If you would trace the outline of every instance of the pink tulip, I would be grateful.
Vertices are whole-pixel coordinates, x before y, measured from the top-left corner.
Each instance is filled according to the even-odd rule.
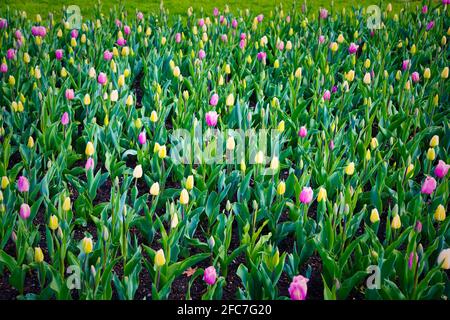
[[[332,139],[329,144],[329,149],[332,150],[335,148],[334,142]]]
[[[55,56],[57,60],[62,60],[63,56],[63,50],[61,49],[59,49],[55,51]]]
[[[37,26],[32,26],[31,31],[32,35],[35,36],[39,36],[39,30]]]
[[[235,19],[233,19],[232,22],[232,26],[235,30],[237,28],[238,24],[237,20]]]
[[[139,20],[143,20],[144,16],[142,12],[138,12],[137,15],[137,19]]]
[[[304,187],[300,194],[299,199],[302,203],[307,204],[311,202],[313,197],[313,190],[309,187]]]
[[[259,61],[263,61],[261,62],[265,63],[267,55],[265,52],[258,52],[257,56],[257,60]]]
[[[215,107],[218,103],[219,98],[218,94],[215,93],[211,96],[210,101],[210,105]]]
[[[219,11],[217,7],[215,7],[213,11],[213,14],[216,18],[219,14]]]
[[[138,139],[140,144],[143,145],[146,143],[146,132],[144,131],[142,131],[139,135]]]
[[[415,228],[416,232],[420,233],[422,230],[422,223],[418,220],[416,223]]]
[[[130,35],[131,31],[131,30],[130,26],[126,25],[125,27],[124,25],[124,32],[126,35]]]
[[[214,285],[216,281],[217,275],[214,266],[210,266],[204,270],[204,274],[203,279],[208,285]]]
[[[202,49],[200,49],[198,55],[199,59],[202,60],[206,57],[206,54],[204,50]]]
[[[290,285],[288,290],[290,295],[291,300],[305,300],[307,295],[307,284],[309,280],[309,279],[302,276],[303,275],[297,275],[299,276],[295,276],[291,284]]]
[[[261,14],[257,16],[257,20],[259,23],[263,21],[264,16],[265,15]]]
[[[100,72],[98,76],[98,79],[97,80],[99,84],[104,85],[107,83],[107,77],[105,73],[101,72]]]
[[[323,99],[326,101],[330,100],[331,94],[329,90],[325,90],[324,94],[323,95]]]
[[[12,49],[8,49],[7,52],[6,57],[8,60],[12,60],[15,59],[16,55],[16,50],[11,48]]]
[[[24,220],[28,219],[30,215],[30,210],[31,212],[29,205],[25,203],[23,203],[20,207],[19,213],[20,217]]]
[[[303,138],[306,137],[307,133],[307,130],[305,126],[302,126],[299,131],[298,135]]]
[[[23,176],[20,176],[18,179],[17,185],[18,191],[23,193],[24,192],[28,192],[29,190],[29,182],[27,178]]]
[[[324,9],[326,8],[321,8],[320,11],[320,18],[323,19],[327,19],[328,15],[328,10]]]
[[[37,30],[38,36],[43,37],[45,37],[47,31],[45,27],[44,26],[40,26],[36,28],[38,29]]]
[[[414,261],[415,259],[415,263],[417,263],[419,259],[418,260],[418,255],[416,254],[418,253],[412,252],[411,253],[408,260],[408,268],[411,270],[413,266]]]
[[[404,60],[402,63],[402,70],[405,71],[409,68],[410,60]]]
[[[175,41],[176,43],[180,43],[181,41],[181,33],[176,33],[175,37]]]
[[[85,166],[85,170],[88,170],[94,167],[94,162],[93,158],[89,157],[86,162]]]
[[[427,25],[426,30],[428,31],[434,27],[435,23],[434,19],[433,21],[429,22]]]
[[[64,126],[68,124],[69,122],[69,116],[67,112],[64,112],[64,113],[61,118],[61,122],[63,126],[64,124]]]
[[[246,33],[241,33],[240,35],[240,39],[243,40],[247,39],[246,38]]]
[[[222,34],[221,37],[222,42],[227,42],[228,40],[228,38],[226,34]]]
[[[439,160],[438,164],[435,169],[434,172],[437,177],[442,179],[443,178],[447,175],[448,171],[449,171],[450,165],[446,164],[444,161],[440,160]]]
[[[115,24],[117,28],[121,28],[122,24],[122,22],[118,19],[116,19],[115,22]]]
[[[66,99],[71,100],[75,99],[74,98],[74,90],[72,89],[66,89],[65,94]]]
[[[108,50],[105,50],[103,55],[104,59],[104,60],[108,61],[112,59],[113,57],[113,53]]]
[[[289,14],[286,18],[286,22],[289,23],[290,23],[291,19],[291,17]]]
[[[282,41],[280,41],[277,46],[278,50],[283,51],[284,47],[284,42]]]
[[[7,73],[8,69],[8,67],[6,63],[2,63],[0,66],[0,72],[3,73]]]
[[[413,72],[411,76],[412,79],[414,83],[416,83],[420,81],[420,77],[418,72]]]
[[[198,25],[199,27],[203,27],[205,23],[204,19],[202,18],[198,20]]]
[[[243,49],[245,48],[245,44],[246,44],[245,40],[240,40],[239,45],[240,49],[244,50]]]
[[[319,43],[319,44],[323,44],[325,41],[325,37],[322,35],[320,35],[318,39]]]
[[[352,42],[349,47],[348,50],[349,54],[355,54],[357,51],[359,47],[359,46]]]
[[[218,115],[216,111],[208,111],[210,112],[206,113],[205,118],[206,122],[209,127],[215,127],[217,125]]]
[[[78,30],[77,29],[73,29],[71,32],[71,38],[77,39],[79,34]]]
[[[426,194],[432,194],[436,188],[436,181],[433,177],[427,176],[421,188],[421,193]]]
[[[425,4],[422,8],[422,13],[425,14],[428,12],[428,6],[426,5]]]
[[[123,37],[119,37],[121,38],[118,38],[117,43],[119,46],[124,46],[126,45],[126,41]]]

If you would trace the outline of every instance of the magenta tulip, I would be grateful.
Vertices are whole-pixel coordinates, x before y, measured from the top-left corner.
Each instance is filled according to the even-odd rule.
[[[210,105],[215,107],[218,103],[219,98],[218,94],[215,93],[211,96],[210,101]]]
[[[290,295],[291,300],[305,300],[307,295],[307,284],[309,280],[308,278],[301,276],[303,275],[297,275],[299,276],[295,276],[292,282],[289,287],[288,291]]]
[[[206,122],[209,127],[215,127],[217,125],[218,115],[216,111],[208,111],[210,112],[206,113],[205,118]]]
[[[3,73],[7,73],[8,69],[8,67],[6,63],[2,63],[0,66],[0,72]]]
[[[203,279],[208,285],[214,285],[216,281],[217,275],[214,266],[210,266],[204,270],[204,274]]]
[[[181,33],[176,33],[175,37],[175,41],[176,43],[180,43],[181,41]]]
[[[320,18],[323,19],[327,19],[328,15],[328,10],[324,8],[321,8],[320,11]]]
[[[348,50],[349,53],[351,54],[355,54],[357,51],[359,47],[359,46],[352,42],[349,47]]]
[[[105,73],[101,72],[100,72],[98,76],[98,79],[97,80],[99,84],[104,85],[107,83],[107,77]]]
[[[0,30],[3,29],[7,28],[8,24],[6,19],[0,18]]]
[[[200,49],[198,54],[198,58],[201,60],[203,60],[206,56],[206,54],[204,50],[202,49]]]
[[[69,122],[69,114],[66,112],[65,111],[61,118],[61,122],[63,126],[64,124],[64,126],[68,124]]]
[[[311,202],[313,197],[313,190],[309,187],[304,187],[300,194],[299,199],[302,203],[307,204]]]
[[[73,29],[71,32],[71,38],[77,39],[79,34],[78,30],[77,29]]]
[[[435,169],[434,172],[437,177],[442,179],[443,178],[447,175],[448,171],[449,171],[450,165],[446,164],[444,161],[440,160],[439,160],[438,164]]]
[[[142,131],[139,135],[138,139],[140,144],[143,145],[146,143],[146,132],[144,131]]]
[[[113,57],[113,53],[108,50],[105,50],[103,56],[104,60],[108,61],[112,59]]]
[[[405,71],[409,68],[410,60],[404,60],[402,63],[402,70]]]
[[[307,130],[305,126],[302,126],[299,131],[298,134],[299,136],[303,138],[306,137],[307,133]]]
[[[94,162],[93,158],[89,157],[86,162],[85,167],[86,170],[88,170],[94,167]]]
[[[59,49],[55,51],[55,56],[57,60],[62,60],[63,56],[63,50],[61,49]]]
[[[126,25],[125,27],[124,25],[124,32],[126,35],[130,35],[131,31],[131,30],[130,26]]]
[[[416,83],[420,81],[420,77],[418,72],[413,72],[411,76],[412,79],[414,83]]]
[[[331,94],[329,90],[325,90],[324,94],[323,95],[323,99],[326,101],[330,100]]]
[[[8,49],[7,52],[6,57],[8,60],[12,60],[15,59],[16,55],[16,50],[11,48],[12,49]]]

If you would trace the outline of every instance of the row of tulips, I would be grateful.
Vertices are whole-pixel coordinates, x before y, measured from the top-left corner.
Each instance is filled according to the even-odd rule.
[[[450,232],[448,219],[450,126],[447,38],[450,34],[447,2],[426,2],[394,13],[390,4],[383,4],[380,29],[368,29],[365,8],[337,11],[333,7],[310,13],[305,5],[288,10],[280,6],[267,16],[246,11],[234,16],[227,7],[206,14],[188,10],[186,19],[167,15],[163,6],[159,15],[128,12],[122,8],[103,14],[100,7],[75,30],[65,18],[57,22],[53,16],[28,18],[25,11],[0,11],[0,143],[0,288],[15,288],[15,299],[134,299],[138,297],[165,299],[172,297],[177,281],[186,281],[187,289],[181,298],[222,299],[232,286],[232,299],[346,299],[354,296],[369,299],[442,299],[450,295]],[[261,140],[236,136],[231,130],[272,130],[278,134],[277,145],[266,151]],[[198,161],[181,164],[174,159],[175,149]],[[374,287],[365,283],[374,266],[379,283]],[[192,137],[203,131],[202,140],[188,139],[176,133],[181,129]],[[224,162],[218,149],[241,160]],[[38,282],[38,290],[28,291],[30,278]],[[200,285],[201,293],[193,296],[191,287]]]

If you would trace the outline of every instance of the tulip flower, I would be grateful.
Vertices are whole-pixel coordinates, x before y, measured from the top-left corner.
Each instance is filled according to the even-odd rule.
[[[289,287],[288,291],[290,295],[291,300],[305,300],[307,295],[307,284],[309,280],[309,279],[301,275],[299,275],[294,277],[292,282]]]
[[[69,211],[71,208],[71,201],[69,197],[65,197],[62,208],[63,208],[64,211]]]
[[[345,174],[350,175],[350,176],[354,174],[355,169],[355,165],[354,162],[350,162],[345,168]]]
[[[187,190],[185,189],[183,189],[180,195],[180,196],[179,200],[182,205],[187,205],[189,201],[189,194]]]
[[[69,114],[66,112],[65,111],[61,118],[61,122],[63,126],[66,126],[69,122]]]
[[[2,176],[1,181],[1,187],[3,190],[6,189],[9,184],[9,180],[7,176]]]
[[[414,83],[416,83],[420,81],[420,77],[418,72],[413,72],[411,76],[412,79]]]
[[[25,220],[29,218],[31,210],[28,204],[24,203],[20,206],[19,214],[22,219]]]
[[[210,127],[215,127],[217,125],[218,115],[216,111],[209,111],[205,116],[206,124]]]
[[[226,99],[226,106],[230,107],[234,106],[235,99],[233,94],[232,93],[228,95]]]
[[[328,15],[328,10],[324,8],[320,8],[319,14],[321,19],[327,19]]]
[[[104,86],[105,84],[106,86],[107,81],[107,77],[105,73],[101,72],[100,72],[97,79],[98,83]]]
[[[133,177],[136,179],[138,179],[142,177],[143,173],[142,166],[140,165],[138,165],[134,168],[133,173]]]
[[[150,189],[150,194],[153,196],[158,196],[160,192],[160,187],[158,182],[154,182],[156,183],[153,183]]]
[[[139,143],[142,145],[144,145],[146,142],[146,133],[147,132],[143,131],[139,134],[138,139]]]
[[[313,196],[313,192],[312,188],[308,187],[304,187],[301,192],[299,198],[300,202],[305,204],[309,204],[312,200]]]
[[[37,263],[42,263],[44,260],[44,255],[42,249],[39,247],[35,247],[34,250],[34,261]]]
[[[449,248],[441,251],[438,257],[437,262],[441,267],[442,268],[446,270],[450,269],[450,248]]]
[[[439,160],[438,164],[435,168],[434,170],[434,174],[439,178],[444,178],[447,174],[450,168],[450,165],[446,164],[444,161],[440,160]]]
[[[417,265],[418,261],[418,257],[417,253],[413,252],[411,252],[411,253],[408,260],[408,267],[411,271],[414,263],[414,260]]]
[[[434,214],[434,219],[437,221],[441,222],[445,220],[446,216],[446,212],[445,208],[442,204],[438,204],[440,205],[436,208],[436,210]]]
[[[81,246],[82,250],[86,255],[92,252],[93,250],[93,242],[91,238],[85,237],[82,239]]]
[[[62,60],[64,51],[61,49],[59,49],[55,51],[55,56],[57,60]]]
[[[186,182],[185,186],[187,190],[192,190],[194,186],[194,179],[193,175],[189,175],[186,180]]]
[[[429,145],[433,148],[439,145],[439,137],[438,135],[434,135],[430,141]]]
[[[158,119],[158,115],[156,111],[154,109],[151,113],[150,117],[150,121],[154,123],[157,122]]]
[[[86,162],[85,165],[85,170],[88,170],[94,167],[94,162],[93,158],[89,157]]]
[[[159,147],[157,153],[158,151],[158,156],[160,159],[164,159],[165,158],[167,154],[167,150],[165,145]],[[155,146],[156,148],[156,143]]]
[[[317,201],[319,202],[328,200],[327,199],[327,192],[325,188],[321,187],[320,188],[318,194]]]
[[[22,193],[24,192],[28,192],[29,190],[29,182],[27,178],[23,176],[20,176],[18,180],[17,185],[18,191]]]
[[[219,97],[218,94],[214,93],[211,97],[210,102],[209,102],[211,106],[215,106],[214,107],[218,104]]]
[[[208,285],[214,285],[216,281],[217,275],[214,266],[210,266],[204,270],[204,274],[203,279]]]
[[[307,130],[305,126],[302,126],[299,131],[298,134],[300,137],[305,138],[307,134]]]
[[[95,149],[93,143],[89,141],[86,146],[85,150],[85,154],[89,157],[90,157],[95,153]]]
[[[331,94],[329,90],[325,90],[324,94],[323,95],[323,99],[326,101],[330,100]]]
[[[281,196],[282,195],[284,194],[286,190],[286,186],[284,181],[280,181],[277,187],[277,194]]]
[[[371,210],[370,219],[371,223],[375,223],[379,221],[380,219],[378,210],[375,208]]]
[[[54,215],[53,214],[50,218],[49,224],[49,228],[54,231],[59,227],[58,217]]]
[[[176,228],[179,222],[178,217],[178,215],[175,211],[172,215],[171,219],[171,223],[170,225],[171,229],[172,229]]]
[[[349,47],[348,50],[349,54],[355,54],[357,51],[359,47],[359,46],[352,42]]]
[[[206,56],[206,54],[204,50],[202,49],[200,49],[198,54],[198,58],[201,60],[203,60]]]
[[[391,228],[395,230],[400,228],[401,226],[401,220],[399,215],[398,214],[394,216],[391,223]]]
[[[436,188],[436,181],[433,177],[427,176],[421,188],[421,193],[426,194],[432,194]]]
[[[73,100],[74,98],[74,90],[72,89],[66,89],[65,94],[66,99],[69,100]]]
[[[166,261],[163,249],[159,249],[155,254],[154,263],[156,267],[162,267],[166,262]]]

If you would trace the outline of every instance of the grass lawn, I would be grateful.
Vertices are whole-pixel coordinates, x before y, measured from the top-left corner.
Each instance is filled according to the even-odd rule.
[[[294,1],[292,0],[201,0],[195,1],[165,0],[164,5],[171,14],[177,14],[186,15],[187,9],[192,6],[197,13],[203,8],[209,15],[215,6],[221,9],[227,4],[232,12],[236,13],[240,9],[244,10],[248,8],[254,12],[260,12],[267,15],[274,9],[276,5],[282,3],[286,9],[291,7]],[[22,0],[2,0],[0,4],[0,12],[4,12],[8,5],[12,9],[24,10],[30,15],[40,14],[44,17],[50,11],[59,16],[63,7],[76,4],[81,8],[82,14],[88,17],[92,14],[95,5],[98,2],[94,0],[70,0],[48,1],[36,0],[38,1]],[[144,12],[151,12],[155,13],[159,12],[160,0],[149,0],[145,1],[131,0],[122,1],[114,0],[105,0],[101,2],[103,7],[103,12],[108,10],[123,3],[126,9],[133,11],[137,9]],[[384,8],[390,1],[368,0],[336,0],[334,3],[336,8],[340,9],[344,7],[349,8],[353,6],[361,6],[366,7],[373,4],[381,5]],[[307,1],[308,11],[315,11],[322,7],[330,9],[331,5],[331,1],[323,0]],[[398,11],[408,3],[413,9],[417,5],[421,5],[422,1],[392,0],[393,11]],[[300,10],[302,1],[297,1],[297,6]]]

